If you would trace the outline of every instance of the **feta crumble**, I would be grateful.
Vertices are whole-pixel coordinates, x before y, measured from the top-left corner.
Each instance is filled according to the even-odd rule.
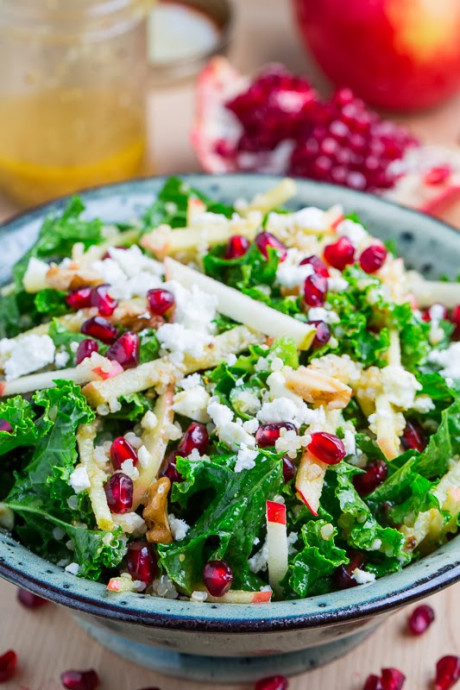
[[[376,578],[375,574],[366,571],[356,567],[353,571],[352,578],[360,585],[368,584],[373,582]]]
[[[16,340],[9,340],[5,338],[0,341],[0,356],[3,362],[3,367],[6,381],[13,380],[27,374],[37,371],[54,362],[55,354],[55,345],[49,335],[40,335],[32,334],[27,336],[21,337]]]
[[[428,355],[428,360],[433,363],[439,365],[441,368],[440,374],[446,378],[456,379],[460,380],[460,342],[454,342],[449,347],[444,350],[434,350]]]
[[[77,495],[82,492],[90,488],[91,485],[88,474],[87,469],[84,465],[80,464],[73,471],[70,476],[69,480],[69,484]]]
[[[75,562],[72,562],[64,568],[65,571],[73,575],[78,575],[80,568],[79,564]]]
[[[175,541],[182,541],[186,536],[190,528],[186,521],[178,518],[176,518],[174,514],[170,513],[168,516],[168,519],[172,534]]]
[[[202,423],[206,423],[210,421],[210,417],[207,411],[210,399],[210,395],[202,385],[197,385],[177,393],[174,397],[173,411]]]
[[[249,470],[256,466],[255,460],[258,454],[257,451],[250,448],[246,445],[242,444],[238,451],[237,458],[234,468],[234,472],[238,473],[244,470]]]

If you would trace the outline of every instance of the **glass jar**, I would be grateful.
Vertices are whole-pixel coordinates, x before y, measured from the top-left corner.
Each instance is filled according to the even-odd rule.
[[[30,205],[87,187],[128,178],[142,171],[146,147],[145,101],[147,70],[146,18],[152,0],[0,0],[0,152],[0,187],[22,205]]]

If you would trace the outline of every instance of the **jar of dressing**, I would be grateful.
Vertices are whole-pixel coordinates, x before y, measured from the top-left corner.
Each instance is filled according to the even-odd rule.
[[[146,147],[145,101],[147,70],[146,19],[152,0],[0,0],[0,163],[0,188],[22,205],[30,205],[87,187],[128,178],[142,172]]]

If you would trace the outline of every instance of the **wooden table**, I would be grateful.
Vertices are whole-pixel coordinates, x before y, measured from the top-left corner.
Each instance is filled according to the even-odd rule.
[[[4,685],[5,690],[60,690],[59,675],[63,669],[95,667],[101,675],[104,690],[135,690],[139,688],[158,686],[163,690],[198,690],[201,685],[161,677],[120,659],[108,652],[88,638],[61,608],[51,605],[34,612],[26,611],[16,603],[14,587],[0,582],[0,653],[9,648],[17,649],[21,662],[21,670],[13,682]],[[289,690],[361,690],[366,675],[388,665],[399,667],[409,676],[404,690],[423,690],[429,688],[436,660],[443,655],[460,651],[459,587],[438,594],[428,600],[435,609],[437,620],[427,634],[417,639],[404,634],[408,611],[397,613],[357,650],[328,666],[292,680]],[[239,69],[252,71],[265,62],[275,60],[283,62],[292,69],[309,74],[323,89],[327,89],[312,67],[308,66],[292,28],[288,2],[277,0],[234,0],[236,14],[231,58]],[[193,116],[193,85],[185,84],[165,91],[152,93],[149,98],[149,116],[151,127],[151,148],[157,172],[162,174],[198,170],[198,164],[188,143],[188,135]],[[400,119],[427,141],[451,144],[459,142],[460,96],[439,109]],[[0,215],[3,219],[15,211],[14,207],[5,199],[0,199]],[[249,686],[214,686],[214,690],[234,690]],[[460,211],[449,218],[460,227]]]

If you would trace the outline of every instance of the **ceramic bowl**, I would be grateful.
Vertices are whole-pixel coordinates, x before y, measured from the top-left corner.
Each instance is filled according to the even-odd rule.
[[[4,532],[0,537],[0,575],[11,582],[67,607],[82,627],[99,642],[128,659],[165,674],[206,682],[241,682],[276,673],[294,674],[328,662],[356,646],[396,609],[452,584],[460,578],[460,541],[457,537],[431,555],[396,573],[364,586],[305,599],[261,605],[218,605],[166,600],[137,594],[109,595],[103,585],[77,578],[33,554]],[[298,195],[291,208],[313,205],[325,208],[340,202],[347,211],[355,211],[372,232],[384,240],[393,239],[410,265],[433,279],[441,274],[456,275],[460,262],[460,238],[454,229],[431,218],[373,197],[342,188],[301,180],[298,184]],[[88,216],[98,216],[107,221],[130,220],[141,212],[164,182],[161,177],[94,189],[83,194]],[[61,200],[22,215],[5,224],[0,230],[2,237],[2,263],[0,267],[0,282],[8,280],[10,266],[33,241],[44,216],[52,209],[61,209],[65,202]],[[260,175],[215,177],[191,175],[185,178],[213,197],[230,202],[240,197],[248,198],[274,185],[278,179]]]

